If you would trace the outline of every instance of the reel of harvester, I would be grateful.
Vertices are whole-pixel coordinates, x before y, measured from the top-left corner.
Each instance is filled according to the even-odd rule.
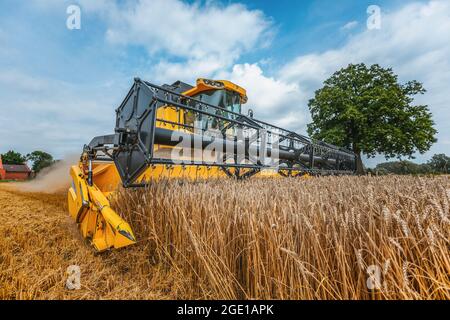
[[[165,177],[200,179],[231,177],[239,179],[262,176],[285,176],[354,174],[356,167],[356,155],[348,150],[308,138],[299,134],[255,119],[241,113],[241,105],[248,100],[244,89],[230,82],[199,79],[195,88],[179,81],[172,85],[157,86],[137,78],[116,113],[116,125],[114,134],[94,138],[84,149],[79,165],[72,167],[71,174],[74,182],[69,191],[69,210],[80,226],[84,237],[91,238],[97,250],[101,251],[113,247],[118,248],[136,242],[131,229],[118,215],[109,208],[108,197],[121,182],[124,187],[144,187],[149,180]]]

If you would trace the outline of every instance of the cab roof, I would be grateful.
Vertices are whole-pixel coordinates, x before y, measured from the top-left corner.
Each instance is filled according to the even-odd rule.
[[[225,80],[214,80],[199,78],[196,86],[182,93],[188,96],[193,96],[202,92],[212,90],[227,90],[235,92],[239,94],[241,98],[241,104],[245,104],[248,100],[245,89],[229,81]]]

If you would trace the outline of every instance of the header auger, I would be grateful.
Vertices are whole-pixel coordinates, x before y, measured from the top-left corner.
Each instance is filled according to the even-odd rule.
[[[78,224],[84,237],[89,239],[98,251],[126,246],[135,243],[136,239],[129,225],[109,207],[109,196],[121,182],[125,188],[145,186],[148,181],[161,178],[176,178],[201,179],[233,177],[237,179],[271,176],[298,177],[308,175],[325,175],[354,174],[356,167],[356,155],[348,150],[308,138],[299,134],[255,119],[241,113],[241,106],[247,102],[246,90],[230,82],[199,79],[194,87],[179,81],[171,85],[158,86],[136,78],[132,87],[116,112],[116,125],[114,134],[96,137],[84,148],[79,164],[71,168],[72,184],[68,193],[69,211]]]

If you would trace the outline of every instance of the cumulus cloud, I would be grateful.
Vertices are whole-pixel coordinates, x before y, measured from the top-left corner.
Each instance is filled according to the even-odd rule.
[[[151,54],[161,50],[174,56],[200,59],[207,55],[213,54],[220,58],[236,57],[241,53],[255,47],[270,25],[262,12],[257,10],[249,11],[241,4],[230,4],[224,7],[214,2],[207,2],[204,6],[197,3],[190,4],[177,0],[140,0],[134,5],[120,11],[109,26],[107,35],[110,41],[122,44],[136,44],[145,46]]]
[[[357,27],[359,23],[357,22],[359,21],[351,21],[347,23],[343,26],[341,28],[342,31],[346,31],[351,30]]]
[[[450,40],[450,3],[445,1],[431,1],[406,4],[398,9],[382,16],[382,28],[378,30],[356,30],[357,21],[350,21],[340,30],[352,30],[352,34],[342,46],[328,50],[298,56],[290,61],[277,61],[281,66],[277,71],[268,74],[264,63],[244,63],[240,60],[244,54],[269,44],[274,32],[274,23],[261,11],[248,9],[244,5],[235,3],[222,4],[216,1],[196,2],[185,2],[178,0],[137,0],[132,2],[79,0],[84,16],[95,14],[105,23],[105,41],[113,46],[136,47],[144,48],[149,57],[148,69],[141,71],[151,75],[151,80],[160,83],[181,80],[192,82],[199,76],[230,79],[248,90],[249,99],[248,108],[254,109],[255,117],[304,133],[309,120],[308,101],[332,73],[350,63],[378,63],[386,67],[393,67],[402,82],[414,79],[423,82],[428,92],[416,102],[430,105],[439,131],[438,142],[431,152],[447,152],[450,139],[450,113],[447,106],[450,77]],[[99,114],[110,114],[111,105],[118,102],[123,93],[101,90],[99,95],[82,87],[59,83],[47,78],[31,77],[25,73],[3,70],[0,79],[5,94],[0,95],[0,102],[12,106],[8,116],[0,125],[0,136],[13,124],[22,128],[16,138],[25,141],[27,136],[40,136],[64,147],[64,141],[84,141],[96,134],[104,134],[113,122],[108,118],[101,132],[93,132],[103,125],[89,126],[85,124],[82,140],[79,131],[69,131],[71,124],[68,118],[80,123],[100,118]],[[39,1],[41,9],[47,4],[54,4],[54,0]],[[14,86],[19,83],[25,85],[24,91]],[[273,65],[277,63],[272,57],[267,57]],[[0,39],[6,32],[0,28]],[[86,115],[85,108],[94,111]],[[135,68],[139,67],[131,62],[126,62]],[[106,105],[109,109],[104,111],[101,107]],[[109,96],[116,100],[104,100]],[[26,112],[30,115],[20,119]]]
[[[448,102],[448,85],[450,81],[450,42],[448,38],[450,31],[450,3],[442,1],[430,1],[426,3],[414,3],[407,5],[396,11],[382,16],[382,28],[378,30],[365,30],[350,38],[347,43],[340,48],[319,53],[300,56],[284,65],[277,74],[277,78],[284,82],[297,84],[300,91],[305,92],[307,96],[313,97],[314,91],[320,88],[324,80],[337,70],[346,66],[350,63],[364,62],[368,64],[377,63],[385,67],[392,67],[399,76],[401,81],[405,81],[415,79],[422,82],[428,91],[426,95],[419,97],[416,102],[428,104],[433,113],[439,133],[438,137],[439,141],[448,141],[450,134],[450,113],[447,106]],[[439,142],[433,147],[432,152],[449,152],[448,147]]]
[[[296,83],[288,83],[270,76],[264,75],[263,71],[259,65],[255,64],[239,64],[234,66],[231,72],[222,73],[219,77],[228,79],[246,88],[249,100],[247,108],[253,109],[255,115],[258,119],[265,120],[280,126],[298,129],[306,123],[301,111],[296,109],[298,102],[305,98]]]
[[[156,72],[159,78],[164,79],[174,78],[173,74],[180,74],[183,79],[189,71],[197,70],[206,76],[229,67],[244,53],[259,47],[265,46],[269,43],[273,33],[271,20],[261,10],[249,10],[244,5],[237,3],[224,5],[215,1],[187,3],[179,0],[139,0],[120,7],[114,2],[101,2],[94,6],[90,1],[81,1],[83,7],[90,11],[98,12],[107,19],[108,24],[106,38],[110,43],[118,45],[136,45],[144,47],[152,57],[161,53],[169,57],[150,70]]]
[[[98,87],[87,89],[65,82],[43,77],[31,76],[16,70],[7,70],[0,74],[0,85],[1,89],[0,102],[2,116],[0,118],[0,136],[12,138],[0,141],[0,148],[2,153],[11,148],[23,153],[27,153],[36,150],[42,150],[53,153],[56,157],[60,157],[68,153],[81,151],[83,143],[88,143],[93,136],[113,132],[114,115],[113,110],[115,101],[113,92]]]
[[[450,6],[449,2],[432,1],[426,4],[415,3],[408,5],[396,12],[382,16],[383,26],[381,30],[366,30],[353,37],[340,49],[326,51],[322,53],[300,56],[288,63],[281,69],[279,76],[283,79],[303,84],[307,83],[309,87],[318,87],[322,81],[336,70],[350,63],[364,62],[369,63],[379,63],[386,66],[393,66],[403,79],[415,78],[422,81],[432,81],[434,85],[443,76],[447,77],[450,72],[449,61],[445,57],[445,53],[449,53],[450,45],[447,34],[450,30]]]
[[[426,3],[414,3],[404,6],[398,10],[382,16],[382,28],[378,30],[365,30],[349,38],[347,42],[339,48],[313,54],[301,55],[286,63],[271,77],[266,77],[258,65],[236,65],[230,75],[231,79],[249,88],[249,103],[255,106],[256,114],[261,114],[265,118],[284,125],[288,128],[299,130],[304,133],[306,129],[305,123],[309,121],[308,100],[314,96],[314,92],[322,86],[323,81],[335,72],[351,63],[379,64],[385,67],[392,67],[403,82],[414,79],[422,82],[428,91],[426,95],[417,98],[415,103],[428,104],[433,113],[438,131],[438,142],[430,152],[448,152],[448,141],[450,141],[450,113],[448,109],[448,85],[450,81],[450,42],[448,38],[450,31],[450,3],[442,1],[430,1]],[[346,25],[345,29],[353,28],[357,25],[352,22]],[[368,163],[373,164],[383,159],[379,157],[374,161]]]
[[[194,83],[197,77],[204,77],[206,78],[215,76],[219,70],[225,70],[229,68],[229,66],[225,61],[211,57],[204,57],[204,59],[192,59],[182,62],[172,62],[168,60],[162,60],[154,65],[148,70],[152,77],[152,81],[160,83],[171,83],[176,80],[180,80],[189,83]]]
[[[191,82],[198,76],[209,76],[231,67],[242,54],[266,45],[271,39],[271,20],[258,10],[250,10],[240,3],[224,4],[218,1],[203,1],[189,2],[177,0],[139,0],[126,2],[105,0],[96,1],[80,0],[75,2],[81,6],[83,23],[82,31],[68,33],[63,24],[53,32],[45,32],[45,27],[38,31],[27,28],[20,29],[20,38],[5,29],[15,26],[14,18],[3,19],[0,25],[0,41],[5,45],[0,47],[0,55],[9,59],[0,59],[0,105],[2,117],[0,117],[0,136],[10,136],[14,131],[14,139],[0,142],[0,150],[13,148],[25,153],[40,148],[59,155],[79,149],[95,135],[110,133],[114,125],[114,110],[125,94],[132,76],[151,74],[151,80],[160,83],[173,81],[179,79]],[[49,51],[56,64],[64,60],[82,64],[86,77],[98,71],[92,63],[98,59],[109,59],[122,55],[119,67],[127,70],[114,72],[81,82],[74,79],[67,69],[67,75],[60,74],[51,62],[48,68],[34,64],[32,68],[27,67],[27,61],[35,61],[34,55],[45,56]],[[67,5],[74,4],[71,0],[31,0],[29,4],[18,5],[17,14],[24,16],[31,12],[40,18],[44,17],[48,23],[61,23]],[[137,52],[128,48],[144,48],[148,54],[145,60],[134,61],[132,56]],[[87,46],[76,51],[81,57],[65,51],[70,45]],[[95,44],[91,42],[92,29],[98,34],[105,29],[104,39],[95,38]],[[69,37],[75,43],[68,45],[63,36]],[[115,86],[108,86],[107,79],[115,82]],[[81,41],[80,35],[90,38],[85,42]],[[118,75],[126,76],[122,83]],[[30,52],[30,47],[35,47],[35,52]],[[104,52],[116,52],[116,56]],[[16,49],[20,54],[12,54]],[[24,41],[11,41],[16,38]],[[75,78],[82,79],[77,73]],[[68,81],[57,80],[63,78]]]

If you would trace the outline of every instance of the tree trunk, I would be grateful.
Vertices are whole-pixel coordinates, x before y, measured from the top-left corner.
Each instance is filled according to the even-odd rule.
[[[356,171],[358,175],[364,175],[365,173],[365,169],[362,160],[361,155],[361,151],[359,150],[354,150],[354,152],[357,156],[356,163]]]

